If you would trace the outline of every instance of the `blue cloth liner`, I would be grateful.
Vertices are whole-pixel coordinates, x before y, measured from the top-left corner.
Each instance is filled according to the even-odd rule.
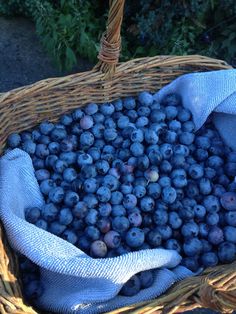
[[[4,225],[10,244],[14,249],[27,257],[39,266],[44,292],[37,302],[38,306],[43,309],[60,313],[102,313],[113,309],[151,299],[162,294],[174,283],[194,274],[183,266],[179,266],[181,259],[180,255],[175,251],[160,249],[145,250],[131,253],[116,258],[98,259],[93,259],[71,244],[56,236],[25,221],[24,210],[28,207],[37,206],[42,208],[44,201],[34,174],[34,170],[30,156],[18,148],[9,152],[0,159],[0,218]],[[196,130],[202,126],[211,112],[215,110],[214,121],[219,131],[232,148],[236,148],[236,139],[229,135],[236,134],[236,122],[234,114],[236,113],[236,70],[223,70],[212,72],[188,74],[180,77],[154,95],[155,101],[160,101],[166,94],[177,92],[183,97],[184,106],[190,109],[193,114]],[[135,274],[146,269],[155,269],[155,279],[152,287],[142,290],[136,295],[132,297],[126,297],[117,295],[124,283]]]

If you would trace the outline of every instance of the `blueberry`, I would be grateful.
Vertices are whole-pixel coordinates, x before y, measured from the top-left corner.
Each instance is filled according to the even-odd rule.
[[[31,136],[32,140],[35,142],[37,142],[39,139],[41,135],[41,132],[40,134],[39,130],[36,129],[32,131]]]
[[[178,252],[179,254],[181,251],[181,246],[179,242],[175,239],[168,239],[165,244],[165,248],[169,250],[174,250]]]
[[[91,132],[87,131],[83,132],[80,136],[80,144],[82,148],[87,148],[93,145],[94,143],[94,136]],[[102,145],[103,147],[103,142]]]
[[[181,128],[181,124],[180,122],[176,120],[171,120],[173,121],[170,121],[168,125],[170,130],[173,131],[179,131]]]
[[[110,200],[111,196],[111,192],[109,188],[105,186],[103,186],[99,188],[98,189],[96,193],[99,200],[99,201],[104,202],[108,202]]]
[[[49,151],[46,145],[44,144],[37,144],[36,146],[35,155],[39,158],[43,158],[49,155]]]
[[[148,107],[142,106],[138,108],[137,113],[137,118],[138,116],[141,117],[148,117],[150,115],[151,111],[152,110]]]
[[[224,169],[226,175],[228,176],[235,177],[236,175],[236,163],[230,162],[231,163],[226,163]]]
[[[62,128],[59,128],[55,127],[51,132],[50,136],[52,141],[57,142],[62,140],[66,138],[67,134],[66,130]]]
[[[168,105],[170,106],[166,106],[165,108],[165,112],[167,120],[172,120],[176,118],[178,114],[178,111],[176,107],[174,106]]]
[[[132,143],[130,147],[130,151],[134,157],[137,157],[143,155],[144,151],[144,147],[141,143],[137,142],[133,142],[135,143]]]
[[[186,223],[182,226],[181,231],[182,235],[186,238],[193,237],[197,237],[199,232],[199,228],[197,224],[194,222],[188,222]]]
[[[50,172],[48,170],[44,169],[40,169],[35,171],[35,176],[38,181],[42,181],[50,178]]]
[[[124,216],[126,213],[126,211],[123,205],[113,205],[112,207],[112,211],[111,213],[113,217],[120,216]]]
[[[155,224],[160,226],[161,225],[165,225],[167,223],[168,219],[168,215],[167,211],[163,210],[158,210],[153,213],[153,220]]]
[[[97,221],[96,225],[100,231],[100,232],[105,233],[107,233],[109,230],[110,232],[111,226],[110,220],[106,217],[103,217]]]
[[[139,276],[138,274],[140,281],[141,285],[141,289],[142,287],[143,289],[151,287],[154,281],[154,276],[152,271],[151,270],[147,270],[147,271],[140,272]]]
[[[89,239],[93,241],[98,240],[100,236],[100,232],[96,227],[92,226],[87,226],[89,227],[86,227],[84,232],[85,236],[89,238]]]
[[[148,169],[150,162],[149,163],[149,158],[145,155],[138,157],[137,162],[137,166],[139,170],[143,171],[147,169]]]
[[[47,222],[51,222],[55,220],[57,216],[58,212],[58,210],[56,206],[52,203],[47,203],[49,204],[45,204],[42,209],[42,213],[41,211],[42,216]]]
[[[153,247],[158,247],[160,246],[162,242],[162,238],[159,232],[155,229],[154,229],[149,232],[148,232],[146,240],[147,240],[148,244],[152,245],[150,246]]]
[[[199,226],[199,235],[204,238],[207,238],[209,231],[209,226],[205,223],[200,223]]]
[[[129,221],[131,226],[135,227],[139,227],[142,223],[142,218],[141,214],[137,212],[134,212],[128,215],[128,217]]]
[[[133,296],[137,294],[140,290],[141,289],[141,285],[139,277],[136,275],[135,275],[129,279],[123,286],[120,292],[121,295],[126,296]]]
[[[229,186],[230,182],[229,178],[225,175],[224,174],[220,174],[222,175],[219,175],[218,180],[218,184],[222,185],[226,188]],[[221,169],[223,172],[223,169],[222,168],[218,168]]]
[[[212,190],[212,185],[210,179],[206,178],[201,178],[199,182],[199,186],[200,192],[201,194],[206,195],[210,194]]]
[[[180,218],[187,221],[188,220],[192,220],[190,219],[194,218],[194,209],[192,207],[188,206],[182,206],[184,207],[180,208],[179,213]]]
[[[157,123],[165,121],[166,116],[164,112],[165,111],[157,110],[152,110],[152,113],[150,117],[151,122],[156,123]]]
[[[88,193],[92,193],[96,192],[97,188],[98,188],[98,184],[96,179],[94,178],[90,178],[85,180],[83,185],[84,191]]]
[[[111,197],[110,201],[112,205],[117,205],[122,203],[123,198],[123,194],[119,191],[115,191],[111,193]]]
[[[101,104],[99,107],[100,112],[105,116],[110,116],[114,113],[115,109],[114,105],[111,103],[103,103],[105,104]]]
[[[35,224],[38,228],[45,230],[49,229],[48,228],[48,225],[46,221],[44,219],[40,219],[36,221]]]
[[[40,209],[36,207],[31,207],[33,208],[27,208],[25,211],[26,220],[31,223],[36,223],[40,217],[41,213]]]
[[[132,97],[128,97],[123,100],[123,104],[124,108],[129,109],[127,110],[134,109],[136,107],[136,103],[134,98]]]
[[[77,154],[74,152],[64,152],[59,155],[60,160],[64,161],[67,165],[71,165],[76,163],[77,158]]]
[[[234,243],[226,242],[224,242],[220,244],[218,248],[218,256],[221,263],[230,263],[234,261],[236,257],[236,247]]]
[[[183,246],[184,253],[188,256],[191,257],[195,256],[200,254],[202,250],[202,245],[201,241],[197,238],[193,238],[195,237],[191,238],[187,238],[184,243]]]
[[[173,106],[177,106],[181,104],[181,99],[179,95],[177,94],[171,93],[173,94],[169,94],[164,97],[161,102],[161,105],[165,106],[169,105]],[[154,98],[155,100],[155,96],[154,94]]]
[[[51,202],[56,203],[61,203],[64,197],[64,192],[62,188],[60,187],[55,187],[53,188],[49,191],[49,192],[48,196]]]
[[[204,170],[202,166],[199,164],[194,164],[190,166],[189,169],[188,174],[189,172],[190,177],[196,180],[197,179],[198,179],[202,178],[204,174]]]
[[[186,108],[182,108],[178,111],[178,115],[177,116],[179,121],[181,122],[185,122],[191,119],[191,112]]]
[[[62,208],[59,213],[58,219],[59,217],[59,223],[63,225],[68,225],[72,222],[73,218],[73,216],[70,209],[68,208]]]
[[[112,226],[113,230],[114,230],[118,232],[123,232],[127,230],[128,230],[129,226],[129,220],[124,216],[119,216],[115,217],[112,221]]]
[[[22,149],[27,153],[31,155],[33,155],[35,153],[36,149],[36,144],[31,140],[26,140],[26,141],[22,143]]]
[[[163,160],[160,165],[160,170],[164,173],[170,173],[172,169],[172,166],[169,161],[165,160]]]
[[[213,179],[216,175],[216,173],[215,169],[208,167],[207,167],[204,169],[205,173],[205,177],[209,179]]]
[[[191,181],[189,181],[189,183],[187,187],[186,188],[186,196],[189,198],[196,198],[199,194],[199,189],[196,183]]]
[[[226,212],[225,215],[225,220],[228,225],[236,227],[236,211],[228,211],[230,212]]]
[[[103,178],[103,182],[102,185],[108,188],[109,188],[110,191],[114,191],[118,189],[119,183],[118,179],[114,176],[109,174],[107,175]]]
[[[78,247],[83,251],[88,252],[90,248],[91,244],[91,240],[89,239],[85,236],[81,236],[78,240]]]
[[[136,121],[135,124],[137,128],[141,128],[147,125],[148,125],[149,121],[149,119],[147,117],[143,116],[139,117]]]
[[[95,225],[97,221],[98,217],[98,211],[92,208],[91,210],[90,208],[85,218],[85,221],[87,225]]]
[[[220,209],[220,204],[219,200],[216,196],[212,195],[207,195],[209,196],[204,197],[203,202],[203,204],[207,211],[210,213],[218,212]]]
[[[59,174],[64,172],[64,171],[67,167],[67,163],[65,161],[58,159],[53,166],[53,170],[57,173],[59,173]]]
[[[153,211],[155,204],[155,202],[153,198],[149,196],[146,196],[142,198],[140,202],[140,207],[143,212],[149,212]]]
[[[177,196],[176,191],[174,188],[167,186],[168,187],[164,187],[162,191],[162,200],[167,204],[171,204],[175,201]]]
[[[111,230],[112,231],[107,232],[104,237],[104,241],[108,248],[118,248],[120,245],[121,241],[121,237],[119,233],[115,231]]]
[[[195,135],[193,133],[187,132],[182,132],[179,136],[179,141],[181,144],[188,145],[192,144],[194,141]]]
[[[145,171],[144,175],[148,182],[154,182],[158,181],[159,177],[159,172],[157,167],[153,166],[150,167],[150,168]]]
[[[55,155],[48,155],[45,160],[45,166],[50,169],[53,169],[54,164],[55,164],[58,159],[59,158]]]
[[[141,92],[138,96],[138,101],[139,101],[141,105],[146,106],[151,106],[153,102],[153,97],[149,92],[143,91],[145,92]]]
[[[164,159],[170,159],[173,154],[173,152],[172,145],[167,143],[163,144],[161,144],[160,147],[160,151]]]
[[[145,196],[146,192],[146,191],[145,187],[141,185],[136,185],[138,186],[135,186],[133,190],[133,194],[138,198],[141,198]]]
[[[199,270],[200,266],[198,262],[198,259],[195,257],[187,257],[182,260],[182,264],[187,268],[193,272],[197,272]]]
[[[51,176],[51,178],[54,182],[54,187],[56,185],[60,185],[61,184],[63,180],[62,176],[58,173],[53,173]]]
[[[98,241],[94,241],[91,245],[91,247],[90,252],[93,257],[102,258],[106,256],[107,254],[107,248],[106,244],[102,241],[100,240],[96,240]]]
[[[76,205],[79,201],[79,196],[76,192],[72,191],[68,191],[65,193],[64,200],[64,204],[69,207],[72,207]]]
[[[126,194],[123,199],[123,204],[126,209],[130,209],[134,208],[137,204],[137,199],[135,195],[131,194]]]
[[[209,226],[213,226],[218,224],[219,222],[219,215],[216,213],[209,213],[206,217],[206,221]]]
[[[60,150],[60,144],[57,142],[51,142],[50,144],[49,142],[48,148],[50,153],[53,154],[58,154]]]
[[[204,206],[200,205],[195,205],[193,209],[194,209],[195,217],[199,219],[203,219],[205,217],[206,213],[206,208]]]
[[[83,111],[79,108],[75,110],[74,110],[72,114],[72,117],[74,121],[77,121],[81,119],[84,115]]]
[[[231,211],[236,210],[236,193],[234,192],[227,192],[223,194],[220,199],[221,204],[225,210]]]
[[[204,252],[204,253],[212,251],[212,245],[205,239],[201,239],[202,245],[203,247],[202,252]]]
[[[194,123],[191,121],[187,121],[183,123],[182,128],[183,131],[190,132],[190,133],[194,131],[195,127]]]
[[[172,229],[178,229],[180,228],[182,224],[182,220],[179,216],[177,212],[173,211],[171,213],[170,211],[168,218],[168,222]]]
[[[140,246],[144,243],[145,237],[143,230],[136,227],[133,227],[129,229],[126,234],[125,240],[128,246],[132,248],[136,248]]]
[[[148,196],[153,197],[151,198],[158,199],[160,197],[161,193],[161,186],[157,183],[150,183],[149,185],[148,183],[147,192]]]
[[[89,154],[85,153],[83,153],[79,155],[77,161],[78,165],[80,166],[87,165],[91,165],[93,163],[93,159],[92,158]]]
[[[62,238],[66,240],[68,242],[72,244],[76,244],[76,243],[78,240],[78,238],[76,234],[72,230],[68,230],[68,229],[64,231],[62,235]]]
[[[166,240],[172,237],[172,228],[171,230],[170,226],[166,225],[160,225],[162,226],[157,226],[156,229],[160,234],[162,239],[165,240]]]
[[[67,182],[71,183],[73,181],[77,178],[77,173],[75,169],[73,168],[66,168],[63,172],[63,179]]]
[[[218,156],[212,156],[208,158],[207,162],[207,166],[216,170],[221,167],[223,166],[224,162],[222,158]]]
[[[204,161],[208,158],[208,154],[207,150],[205,150],[200,148],[198,149],[194,152],[194,153],[196,160],[200,162],[203,161]]]
[[[88,209],[88,208],[85,202],[81,201],[80,201],[73,207],[72,211],[74,216],[81,219],[82,218],[83,218],[87,215]]]
[[[224,231],[224,237],[226,241],[231,242],[235,244],[236,244],[236,228],[231,226],[226,226],[223,231]]]
[[[110,167],[108,162],[105,160],[98,160],[95,164],[97,170],[99,174],[103,175],[107,173]]]
[[[219,245],[220,243],[224,241],[224,235],[222,229],[218,228],[220,227],[214,226],[210,228],[208,235],[208,240],[211,244],[215,245]]]
[[[159,182],[160,187],[164,188],[165,187],[170,187],[171,185],[171,179],[167,176],[163,176],[159,179],[158,184]]]
[[[144,135],[144,136],[146,143],[153,145],[153,144],[157,144],[159,140],[159,138],[155,131],[150,129],[146,129]]]
[[[129,183],[125,183],[127,184],[122,184],[120,187],[120,191],[124,194],[131,194],[133,189],[132,185]]]

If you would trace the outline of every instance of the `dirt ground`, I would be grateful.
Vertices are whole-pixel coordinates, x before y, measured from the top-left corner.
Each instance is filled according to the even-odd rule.
[[[45,78],[60,76],[67,74],[68,73],[60,73],[53,63],[52,59],[47,54],[43,48],[37,35],[36,35],[34,26],[32,22],[26,19],[22,18],[7,19],[0,16],[0,92],[4,92],[18,87],[30,84]],[[92,66],[88,61],[80,59],[76,69],[75,69],[70,73],[78,71],[78,72],[85,71],[91,68]]]

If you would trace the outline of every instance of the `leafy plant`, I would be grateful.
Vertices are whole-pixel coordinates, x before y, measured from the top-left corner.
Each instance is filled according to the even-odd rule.
[[[207,1],[197,0],[178,0],[174,1],[168,0],[126,0],[124,18],[122,30],[122,44],[121,61],[136,57],[149,56],[161,54],[174,54],[178,55],[191,54],[203,54],[213,57],[225,59],[229,62],[236,56],[236,2],[232,0],[211,0]],[[101,34],[105,30],[109,1],[67,0],[0,0],[0,13],[7,15],[24,15],[31,18],[35,22],[37,31],[45,47],[61,69],[71,69],[77,62],[77,57],[82,56],[96,63],[100,42]]]

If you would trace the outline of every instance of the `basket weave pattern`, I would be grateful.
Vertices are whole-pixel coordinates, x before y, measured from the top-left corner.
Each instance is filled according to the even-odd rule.
[[[161,56],[149,58],[140,58],[116,65],[116,58],[107,56],[107,47],[105,53],[99,54],[106,57],[101,57],[98,65],[93,70],[60,78],[47,79],[28,86],[16,89],[9,92],[0,94],[0,150],[2,154],[7,136],[13,132],[17,132],[31,128],[45,119],[56,121],[61,114],[76,108],[81,107],[91,102],[101,103],[136,94],[141,91],[148,90],[152,92],[156,91],[180,75],[191,72],[227,69],[232,68],[223,61],[200,56]],[[207,270],[200,276],[186,279],[177,284],[163,295],[155,300],[116,310],[110,313],[123,313],[127,312],[134,313],[174,313],[200,307],[208,307],[224,313],[231,313],[236,307],[236,263],[219,266]],[[33,309],[26,305],[22,297],[16,256],[10,248],[2,227],[0,224],[0,313],[8,314],[38,313]],[[110,9],[108,21],[106,46],[108,41],[117,53],[117,48],[116,44],[120,39],[121,14],[123,13],[124,0],[112,0]],[[114,32],[110,31],[113,26]]]

